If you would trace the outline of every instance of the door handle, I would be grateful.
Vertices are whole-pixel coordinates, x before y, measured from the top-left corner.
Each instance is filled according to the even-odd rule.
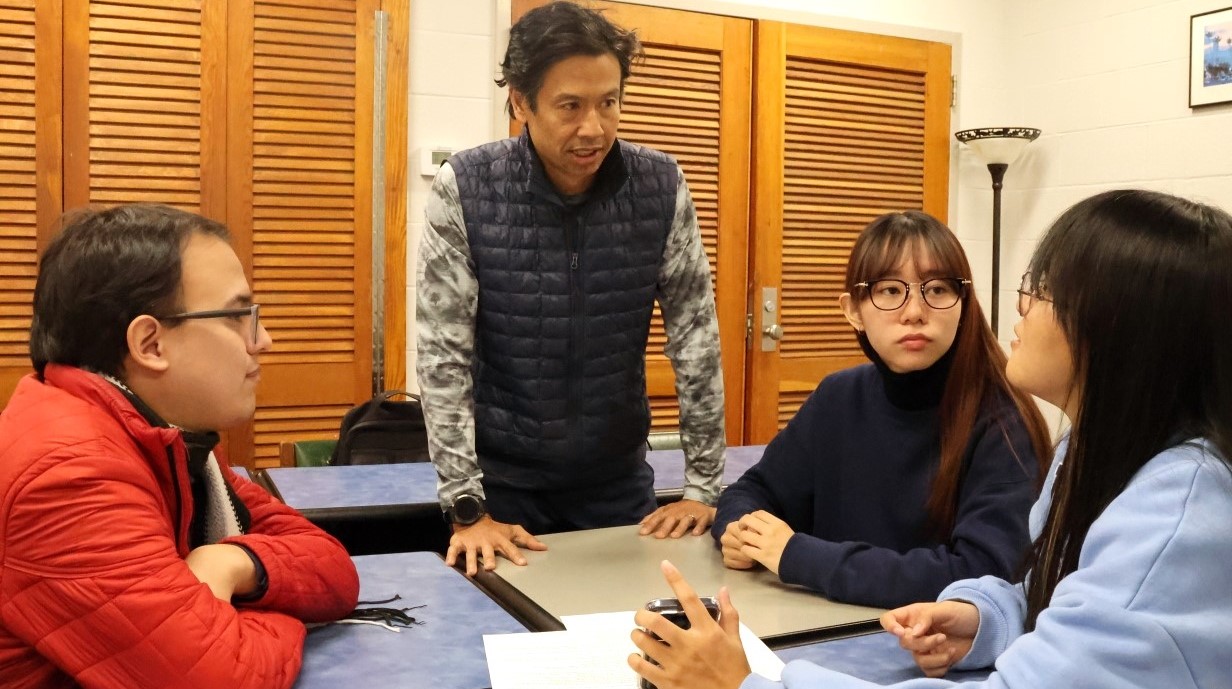
[[[783,337],[783,329],[779,322],[778,295],[778,288],[772,287],[763,287],[761,291],[760,309],[761,317],[761,352],[768,352],[775,351],[778,341]]]

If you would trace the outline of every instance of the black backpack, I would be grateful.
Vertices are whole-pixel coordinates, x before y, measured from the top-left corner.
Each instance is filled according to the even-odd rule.
[[[330,465],[360,465],[423,462],[430,461],[427,435],[419,396],[403,391],[386,391],[348,411],[342,419],[338,440],[330,460]],[[409,400],[394,400],[402,395]]]

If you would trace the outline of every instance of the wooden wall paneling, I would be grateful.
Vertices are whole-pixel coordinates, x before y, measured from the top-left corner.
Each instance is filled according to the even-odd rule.
[[[198,0],[200,8],[200,74],[201,82],[200,115],[200,214],[226,224],[228,217],[228,170],[227,157],[230,153],[229,140],[228,104],[229,72],[228,62],[229,54],[228,32],[229,24],[229,2],[206,1]]]
[[[744,421],[748,395],[745,385],[748,345],[746,316],[748,312],[750,259],[748,239],[750,222],[750,188],[752,176],[752,128],[753,90],[752,79],[753,23],[727,18],[725,22],[721,83],[720,162],[720,207],[715,269],[725,383],[727,438],[728,445],[742,445],[745,436]]]
[[[762,286],[781,287],[784,166],[784,106],[786,87],[786,25],[780,22],[759,21],[756,28],[754,57],[753,166],[752,220],[749,241],[752,271],[749,311],[753,316],[746,381],[748,400],[745,419],[745,442],[767,442],[777,430],[778,405],[779,358],[761,353],[762,331],[769,320],[761,298]]]
[[[950,152],[950,121],[952,90],[952,46],[940,43],[928,43],[927,48],[927,70],[925,74],[925,129],[923,210],[948,224]]]
[[[62,144],[63,206],[66,211],[88,205],[90,200],[89,159],[89,56],[90,38],[88,2],[68,2],[62,10],[62,93],[63,133]]]
[[[385,389],[407,389],[407,215],[409,55],[409,34],[410,0],[384,0],[383,9],[389,14],[390,20],[386,70],[385,181],[384,196],[385,210],[384,311],[385,319],[384,342]]]
[[[227,147],[225,179],[227,183],[226,206],[226,222],[232,234],[232,243],[243,264],[251,282],[253,278],[253,217],[254,81],[253,77],[255,50],[254,0],[228,0],[226,24],[226,118]],[[255,294],[259,304],[262,295]]]
[[[35,51],[35,163],[37,248],[41,253],[56,231],[63,208],[63,125],[63,107],[62,103],[63,81],[62,66],[63,52],[63,13],[62,0],[29,1],[35,12],[35,37],[33,46]]]
[[[253,72],[254,52],[254,0],[228,0],[225,32],[226,66],[225,130],[226,134],[225,177],[226,182],[225,219],[231,234],[231,243],[243,265],[250,284],[254,284],[254,300],[263,304],[263,296],[254,283],[253,218],[253,112],[254,90]],[[257,468],[256,458],[263,455],[256,450],[255,420],[229,431],[226,436],[229,462],[233,465]],[[260,406],[260,390],[272,384],[265,373],[258,389]],[[267,309],[263,308],[262,324],[268,328]],[[263,412],[259,405],[255,416],[261,416]]]
[[[302,404],[291,406],[262,406],[257,409],[253,424],[253,445],[249,451],[254,459],[250,466],[265,468],[276,466],[294,466],[294,454],[283,454],[282,448],[291,446],[294,442],[307,439],[336,437],[340,419],[352,405],[346,404]],[[332,432],[322,430],[332,428]]]

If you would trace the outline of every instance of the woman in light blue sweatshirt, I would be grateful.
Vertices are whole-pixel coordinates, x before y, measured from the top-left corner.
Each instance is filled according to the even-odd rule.
[[[1151,191],[1112,191],[1082,201],[1061,216],[1042,239],[1020,288],[1019,313],[1007,374],[1012,384],[1062,408],[1073,426],[1067,441],[1060,444],[1042,495],[1031,514],[1032,551],[1025,585],[990,577],[956,582],[943,591],[938,602],[909,605],[886,613],[881,620],[929,677],[893,685],[901,689],[954,687],[1023,689],[1232,688],[1232,649],[1223,630],[1232,615],[1232,217],[1217,209]],[[632,655],[629,665],[662,689],[840,689],[872,687],[871,683],[801,661],[787,664],[780,684],[750,674],[736,631],[737,615],[725,591],[720,593],[722,621],[709,621],[689,585],[667,564],[667,581],[684,601],[693,627],[683,631],[652,612],[638,612],[636,623],[661,636],[666,644],[634,630],[634,643],[661,664],[657,668]],[[996,666],[986,680],[956,684],[940,677],[949,670]]]

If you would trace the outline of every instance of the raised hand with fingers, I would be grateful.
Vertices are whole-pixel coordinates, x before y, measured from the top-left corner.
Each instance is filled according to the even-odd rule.
[[[948,600],[934,603],[916,603],[886,612],[880,619],[882,627],[898,637],[901,647],[911,652],[915,662],[928,677],[941,677],[970,651],[979,626],[979,611],[973,604],[963,601]]]
[[[718,621],[712,619],[697,594],[671,562],[664,561],[660,565],[665,578],[688,617],[690,629],[682,629],[659,614],[644,609],[637,612],[633,621],[644,629],[635,629],[631,636],[635,645],[659,665],[653,664],[638,654],[628,656],[629,666],[659,689],[737,689],[751,672],[739,635],[739,616],[732,604],[726,586],[719,591],[720,616]]]

